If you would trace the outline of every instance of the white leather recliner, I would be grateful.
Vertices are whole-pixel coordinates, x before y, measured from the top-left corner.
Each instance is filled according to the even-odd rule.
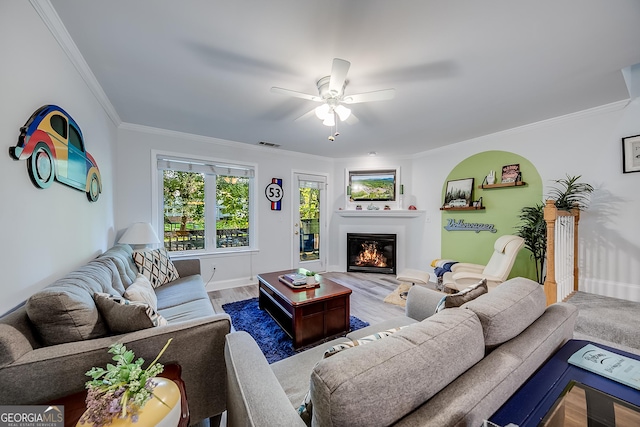
[[[486,278],[489,291],[507,279],[516,259],[517,254],[524,246],[525,240],[519,236],[511,235],[505,235],[498,238],[494,244],[494,251],[487,265],[483,265],[467,263],[456,263],[451,268],[451,272],[444,273],[443,280],[444,291],[457,292]]]

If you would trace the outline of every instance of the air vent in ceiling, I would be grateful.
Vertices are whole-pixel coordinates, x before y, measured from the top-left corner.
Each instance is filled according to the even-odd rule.
[[[261,140],[258,144],[258,145],[275,148],[280,147],[280,145],[278,144],[262,141]]]

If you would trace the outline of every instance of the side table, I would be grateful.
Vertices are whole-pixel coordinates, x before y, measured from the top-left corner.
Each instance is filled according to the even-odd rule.
[[[44,403],[48,405],[53,405],[64,406],[65,419],[64,423],[65,427],[75,427],[86,408],[85,403],[87,392],[83,391],[68,396]],[[189,412],[185,386],[184,382],[181,378],[181,366],[176,364],[169,364],[164,367],[164,371],[158,376],[169,379],[175,382],[180,390],[181,398],[181,415],[178,427],[188,427],[189,421]]]

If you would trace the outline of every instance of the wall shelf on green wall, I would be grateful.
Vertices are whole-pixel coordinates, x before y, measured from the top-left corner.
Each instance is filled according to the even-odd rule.
[[[482,184],[477,187],[480,189],[492,189],[497,188],[514,187],[523,186],[527,185],[527,183],[522,181],[516,181],[514,182],[505,183],[487,184]]]
[[[468,207],[441,207],[440,210],[447,211],[468,211],[479,210],[483,210],[486,208],[484,207],[475,207],[472,206]]]

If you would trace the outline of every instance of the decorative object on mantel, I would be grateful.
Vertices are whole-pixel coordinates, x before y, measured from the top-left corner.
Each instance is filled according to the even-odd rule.
[[[496,233],[497,231],[494,224],[472,223],[465,223],[463,219],[457,220],[451,218],[447,220],[447,225],[443,228],[448,231],[473,231],[477,233],[481,231],[488,231],[492,233]]]
[[[138,422],[142,425],[177,425],[181,415],[180,404],[180,392],[178,387],[173,381],[156,376],[163,372],[164,366],[157,362],[173,339],[169,339],[156,358],[146,369],[141,369],[144,361],[141,357],[134,361],[135,356],[133,352],[120,343],[113,344],[108,348],[116,364],[108,364],[106,369],[94,367],[85,374],[93,379],[87,382],[86,387],[88,391],[86,402],[87,410],[82,416],[78,425],[90,425],[97,427],[108,425],[129,419],[133,422]],[[158,400],[159,406],[150,409],[145,413],[144,408],[153,399]],[[168,408],[164,411],[166,416],[158,418],[158,413],[163,407]]]
[[[391,210],[390,206],[389,205],[385,205],[384,208],[384,210]]]
[[[362,210],[362,206],[360,205],[356,205],[356,210]]]
[[[633,136],[622,138],[623,158],[623,173],[640,172],[640,135],[635,135],[637,136]]]
[[[485,177],[487,184],[491,185],[495,183],[495,171],[493,170],[491,170],[489,174]]]
[[[266,197],[271,203],[271,210],[281,211],[281,201],[283,197],[282,179],[278,178],[272,178],[271,182],[265,189],[265,193]]]
[[[91,154],[85,150],[86,145],[80,128],[73,118],[63,109],[55,105],[44,105],[34,112],[20,129],[20,134],[16,146],[9,148],[10,156],[15,160],[26,160],[28,172],[32,182],[37,188],[44,189],[49,187],[54,180],[73,188],[85,192],[89,202],[96,202],[102,190],[101,174],[95,160]],[[76,146],[76,150],[70,150],[69,146]]]
[[[380,208],[372,203],[370,203],[367,207],[368,210],[380,210],[378,209]]]
[[[411,204],[408,208],[408,210],[417,210],[416,206],[412,205]]]

